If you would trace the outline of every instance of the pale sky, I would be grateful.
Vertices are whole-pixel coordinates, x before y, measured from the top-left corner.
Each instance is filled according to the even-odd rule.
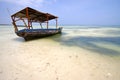
[[[120,0],[0,0],[0,24],[6,24],[4,23],[10,24],[11,22],[10,15],[14,14],[16,12],[21,10],[27,6],[32,8],[43,12],[50,13],[59,17],[59,24],[63,24],[82,25],[120,25]]]

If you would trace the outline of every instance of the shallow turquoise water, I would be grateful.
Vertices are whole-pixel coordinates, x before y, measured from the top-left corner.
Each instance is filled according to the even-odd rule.
[[[120,55],[120,27],[116,26],[118,27],[111,26],[113,27],[106,26],[108,27],[100,26],[63,26],[63,29],[62,34],[58,34],[54,36],[44,38],[47,39],[49,39],[59,43],[62,45],[60,46],[76,47],[77,47],[89,50],[95,52],[97,52],[101,54],[113,56],[117,55],[116,56]],[[0,26],[0,34],[2,37],[0,38],[5,38],[5,36],[10,35],[9,38],[11,40],[16,41],[14,42],[19,41],[17,42],[22,41],[24,42],[24,39],[21,38],[15,35],[14,30],[12,26]]]

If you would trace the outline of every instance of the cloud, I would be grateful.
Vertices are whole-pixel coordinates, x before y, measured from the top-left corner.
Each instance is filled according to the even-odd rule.
[[[0,0],[2,1],[15,4],[22,6],[28,6],[39,7],[44,5],[45,4],[52,2],[56,2],[56,0]]]

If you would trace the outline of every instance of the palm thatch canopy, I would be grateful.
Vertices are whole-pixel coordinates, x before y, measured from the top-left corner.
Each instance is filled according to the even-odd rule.
[[[43,22],[57,18],[58,18],[58,17],[48,13],[44,13],[36,10],[29,7],[26,7],[26,8],[12,15],[11,17],[20,18],[28,18],[30,21],[35,22]]]

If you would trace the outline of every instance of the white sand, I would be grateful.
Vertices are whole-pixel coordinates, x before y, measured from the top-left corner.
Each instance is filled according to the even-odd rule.
[[[120,80],[120,73],[119,69],[120,65],[120,57],[118,56],[114,56],[102,55],[96,52],[94,52],[75,46],[70,46],[62,45],[58,42],[48,38],[44,38],[42,39],[25,42],[24,41],[22,38],[18,38],[12,31],[7,29],[7,31],[1,30],[4,32],[0,32],[0,57],[0,80]],[[4,34],[2,37],[1,34]],[[6,33],[8,32],[9,34]]]

